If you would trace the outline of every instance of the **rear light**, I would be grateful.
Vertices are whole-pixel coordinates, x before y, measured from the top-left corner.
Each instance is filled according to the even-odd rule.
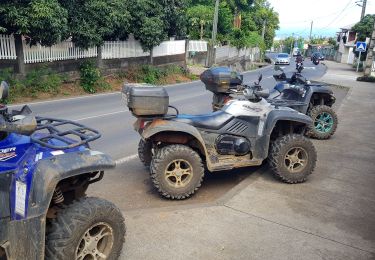
[[[227,104],[231,99],[232,101],[232,97],[228,96],[227,95],[224,99],[224,104]]]
[[[143,130],[145,127],[145,121],[144,120],[140,120],[139,125],[139,129]]]

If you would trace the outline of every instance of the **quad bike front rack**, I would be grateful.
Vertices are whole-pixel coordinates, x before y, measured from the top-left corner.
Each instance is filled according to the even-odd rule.
[[[51,149],[62,149],[60,150],[69,149],[88,144],[88,143],[100,138],[101,134],[96,130],[85,126],[73,121],[53,118],[41,117],[36,117],[37,122],[37,126],[36,130],[32,136],[31,135],[31,140],[39,145],[47,147]],[[60,144],[55,144],[54,140],[58,140]]]

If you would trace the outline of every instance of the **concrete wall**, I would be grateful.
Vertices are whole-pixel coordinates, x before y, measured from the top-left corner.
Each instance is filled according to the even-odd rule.
[[[5,68],[10,68],[14,71],[17,72],[17,64],[16,60],[4,60],[0,59],[0,70],[7,69]]]
[[[52,62],[36,63],[25,64],[25,74],[31,71],[41,67],[46,66],[54,71],[58,73],[67,73],[73,75],[78,74],[80,65],[87,60],[91,60],[97,63],[97,58],[85,58],[87,59],[68,60],[56,61]],[[149,64],[150,57],[147,56],[143,57],[132,58],[116,59],[106,59],[101,62],[102,66],[101,68],[105,74],[110,73],[119,69],[125,69],[131,66],[143,65],[144,64]],[[178,54],[180,55],[175,55],[156,57],[154,58],[153,63],[154,65],[158,66],[174,64],[182,66],[186,66],[185,58],[185,54]],[[17,60],[0,60],[0,70],[7,68],[12,68],[14,72],[18,73],[17,68]]]
[[[190,54],[189,53],[188,62],[190,64],[196,65],[194,64],[199,64],[203,66],[207,65],[206,64],[207,56],[207,52],[195,52],[194,55]]]

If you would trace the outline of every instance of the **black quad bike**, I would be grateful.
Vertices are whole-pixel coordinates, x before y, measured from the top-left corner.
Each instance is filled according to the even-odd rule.
[[[5,105],[0,105],[0,260],[16,260],[26,259],[30,260],[53,259],[65,260],[104,259],[118,259],[124,242],[125,228],[124,219],[119,209],[113,204],[103,199],[84,196],[88,186],[102,180],[105,170],[112,168],[116,165],[111,158],[104,154],[90,149],[89,143],[99,138],[100,134],[95,130],[71,121],[40,117],[35,117],[29,107],[25,106],[19,111],[9,111]],[[3,81],[0,88],[0,99],[6,98],[8,86]]]
[[[134,125],[135,129],[142,137],[139,144],[139,156],[144,165],[149,167],[153,184],[162,196],[172,199],[186,199],[196,192],[201,185],[206,168],[212,172],[259,165],[267,159],[272,170],[276,177],[287,183],[297,183],[304,182],[314,169],[317,157],[316,151],[311,141],[304,137],[304,132],[312,122],[309,117],[290,108],[273,106],[263,98],[269,95],[267,91],[259,90],[257,86],[253,87],[247,86],[244,90],[244,99],[232,101],[221,110],[210,114],[200,115],[185,115],[179,114],[177,108],[173,115],[167,114],[169,105],[169,97],[165,89],[160,87],[124,87],[123,94],[129,109],[137,119]]]
[[[278,83],[271,91],[267,101],[272,104],[278,106],[285,106],[290,107],[302,113],[306,114],[312,118],[313,122],[306,133],[307,136],[317,139],[329,139],[336,131],[338,123],[338,119],[336,114],[332,107],[336,100],[330,87],[319,84],[311,84],[300,72],[294,72],[291,78],[287,78],[286,74],[279,66],[275,66],[275,71],[281,71],[281,73],[273,76]],[[243,77],[230,69],[226,67],[219,67],[210,69],[202,73],[201,80],[205,85],[207,90],[213,92],[213,101],[212,103],[214,111],[221,109],[228,102],[238,96],[233,94],[237,90],[241,90],[243,87],[242,83]],[[223,78],[220,88],[212,88],[213,79],[219,75]]]

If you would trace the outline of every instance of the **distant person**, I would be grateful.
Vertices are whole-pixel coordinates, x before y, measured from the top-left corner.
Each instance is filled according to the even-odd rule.
[[[298,52],[297,55],[296,59],[296,63],[302,63],[303,62],[303,58],[300,52]]]

